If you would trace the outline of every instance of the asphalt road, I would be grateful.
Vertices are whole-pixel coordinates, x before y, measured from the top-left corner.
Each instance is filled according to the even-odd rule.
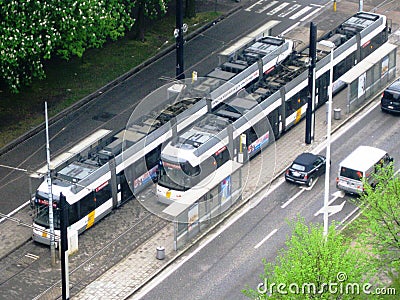
[[[192,253],[188,253],[182,260],[177,262],[167,270],[154,283],[158,282],[163,276],[168,276],[141,299],[185,299],[188,294],[191,299],[248,299],[239,292],[247,286],[255,289],[260,282],[258,275],[263,273],[262,258],[273,263],[278,252],[284,245],[285,239],[291,233],[287,222],[296,219],[297,214],[304,218],[306,222],[323,223],[322,214],[317,214],[323,205],[324,193],[324,175],[315,184],[311,190],[306,190],[299,194],[302,189],[281,179],[271,187],[270,192],[255,208],[244,207],[242,216],[234,223],[213,234]],[[338,131],[332,138],[336,139],[332,144],[331,150],[332,158],[332,166],[330,182],[331,201],[337,191],[335,183],[339,162],[360,145],[366,145],[378,147],[387,150],[395,159],[395,169],[400,169],[400,117],[383,113],[377,107],[356,123],[346,132]],[[342,210],[329,218],[330,223],[334,220],[339,222],[353,218],[356,214],[354,202],[356,198],[347,195],[343,197],[338,197],[329,205],[338,205],[346,201]],[[325,149],[319,153],[326,154]]]

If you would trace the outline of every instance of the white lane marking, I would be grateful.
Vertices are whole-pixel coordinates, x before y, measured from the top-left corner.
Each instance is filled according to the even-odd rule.
[[[290,17],[289,18],[289,19],[294,20],[298,18],[306,13],[313,8],[309,6],[307,6],[305,7]]]
[[[337,228],[344,224],[350,217],[360,209],[359,207],[356,207],[354,210],[347,215],[346,216],[336,227]]]
[[[254,248],[257,249],[265,242],[275,234],[278,230],[279,229],[274,229],[273,231],[269,233],[266,237],[257,244]]]
[[[306,190],[303,188],[286,202],[281,206],[281,208],[285,208],[287,206],[294,200],[299,196]]]
[[[301,189],[302,190],[297,193],[281,206],[281,208],[285,208],[287,206],[300,195],[305,191],[307,190],[308,191],[312,189],[318,180],[320,178],[316,178],[313,183],[310,187],[300,187]]]

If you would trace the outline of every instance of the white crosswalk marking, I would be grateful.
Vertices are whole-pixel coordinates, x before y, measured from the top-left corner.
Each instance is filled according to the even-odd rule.
[[[303,18],[299,21],[303,21],[318,12],[323,6],[316,4],[312,3],[306,6],[293,2],[281,2],[278,0],[269,1],[271,0],[260,0],[245,9],[247,11],[256,13],[261,14],[265,13],[266,15],[271,16],[275,15],[280,18],[288,18],[291,20],[297,20]]]
[[[273,15],[277,13],[283,9],[287,6],[289,5],[289,3],[285,2],[281,4],[277,7],[267,13],[267,15]]]
[[[255,11],[257,13],[261,13],[273,6],[279,2],[277,1],[273,1],[271,2],[266,5]]]
[[[294,20],[300,17],[306,13],[313,8],[309,6],[307,6],[305,7],[290,17],[289,18],[289,19]]]
[[[260,5],[265,1],[263,0],[261,0],[257,2],[245,9],[245,11],[252,11],[254,7],[256,7]]]
[[[280,17],[284,18],[296,10],[300,7],[302,6],[299,4],[295,4],[293,5],[283,12],[278,15]]]

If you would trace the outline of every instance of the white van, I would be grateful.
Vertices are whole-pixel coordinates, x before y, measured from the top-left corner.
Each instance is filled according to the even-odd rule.
[[[389,164],[393,160],[386,151],[370,146],[360,146],[356,149],[339,164],[339,169],[338,176],[336,180],[336,184],[337,188],[342,190],[347,193],[356,194],[361,194],[364,190],[362,179],[364,178],[372,185],[376,184],[373,180],[372,176],[377,170],[377,166],[379,165],[383,167]]]

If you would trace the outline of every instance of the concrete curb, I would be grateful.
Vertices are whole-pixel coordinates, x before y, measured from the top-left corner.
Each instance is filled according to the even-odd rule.
[[[128,78],[139,72],[143,68],[155,62],[162,57],[175,50],[175,45],[170,45],[155,55],[109,83],[94,92],[83,98],[49,119],[49,125],[54,124],[70,114],[74,111],[88,104],[99,96],[111,90],[118,85],[123,82]],[[0,156],[5,154],[14,148],[19,144],[34,136],[45,129],[45,123],[43,123],[26,132],[26,133],[7,144],[0,149]],[[241,9],[243,5],[238,5],[238,6],[224,14],[223,14],[216,19],[202,26],[186,36],[186,41],[190,40],[200,33],[207,31],[206,30],[235,12]]]

